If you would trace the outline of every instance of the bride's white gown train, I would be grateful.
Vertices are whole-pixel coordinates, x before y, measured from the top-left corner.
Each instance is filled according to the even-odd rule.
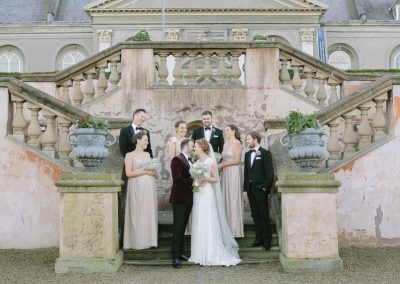
[[[218,183],[213,185],[208,183],[204,186],[200,188],[199,192],[195,192],[193,197],[192,220],[191,255],[189,261],[197,264],[209,266],[210,265],[222,265],[226,266],[235,265],[241,261],[238,254],[238,245],[231,234],[226,218],[222,197],[221,189]],[[214,159],[209,158],[203,162],[207,167],[208,171],[208,175],[210,175],[212,163],[215,163]]]

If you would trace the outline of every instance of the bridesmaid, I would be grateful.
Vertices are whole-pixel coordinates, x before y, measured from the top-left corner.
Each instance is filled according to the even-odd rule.
[[[178,156],[181,152],[180,146],[183,139],[185,139],[185,136],[187,132],[187,126],[185,122],[186,121],[180,120],[174,124],[176,131],[176,136],[171,137],[168,142],[168,156],[170,161],[176,156]]]
[[[123,244],[123,249],[144,249],[157,246],[158,222],[157,199],[157,195],[154,177],[156,175],[156,171],[147,171],[141,168],[144,161],[150,160],[150,154],[144,151],[149,143],[147,133],[145,132],[139,132],[134,137],[137,141],[137,145],[135,150],[127,154],[125,158],[125,164],[126,174],[128,178],[125,214],[125,226]]]
[[[242,193],[242,183],[241,164],[240,166],[242,152],[240,134],[236,125],[228,125],[224,128],[225,142],[222,154],[223,158],[221,163],[218,164],[219,169],[222,171],[221,176],[221,189],[224,197],[226,214],[228,222],[234,237],[244,237],[244,232],[243,217],[244,207]]]

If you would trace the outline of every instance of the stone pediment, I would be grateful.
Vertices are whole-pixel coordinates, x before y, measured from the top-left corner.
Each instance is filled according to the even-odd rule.
[[[274,12],[289,11],[323,11],[327,10],[328,6],[318,1],[312,0],[234,0],[225,0],[221,1],[209,0],[196,1],[174,0],[165,0],[167,12],[180,12],[190,11],[191,13],[216,12],[255,12],[270,11]],[[153,12],[160,11],[162,1],[134,0],[99,0],[84,7],[85,10],[89,12],[103,12],[101,13],[114,12]]]

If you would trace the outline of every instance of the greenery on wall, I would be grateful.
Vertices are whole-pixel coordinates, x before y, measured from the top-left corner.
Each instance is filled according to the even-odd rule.
[[[286,118],[286,124],[287,132],[290,134],[297,134],[301,132],[303,130],[307,128],[316,128],[317,126],[317,117],[315,113],[311,114],[303,114],[299,112],[295,111],[291,111],[287,117]]]
[[[258,34],[254,36],[252,40],[254,41],[259,40],[268,40],[268,37],[266,36],[260,35]]]
[[[143,30],[138,32],[134,35],[133,40],[134,41],[150,41],[150,36],[148,32]]]

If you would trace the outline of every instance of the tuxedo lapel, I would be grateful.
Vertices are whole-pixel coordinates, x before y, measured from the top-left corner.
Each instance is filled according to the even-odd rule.
[[[179,156],[179,158],[183,161],[186,166],[186,167],[190,169],[190,165],[188,161],[185,156],[181,153]]]
[[[134,130],[132,124],[129,128],[129,133],[132,138],[133,138],[134,134],[135,136]]]

